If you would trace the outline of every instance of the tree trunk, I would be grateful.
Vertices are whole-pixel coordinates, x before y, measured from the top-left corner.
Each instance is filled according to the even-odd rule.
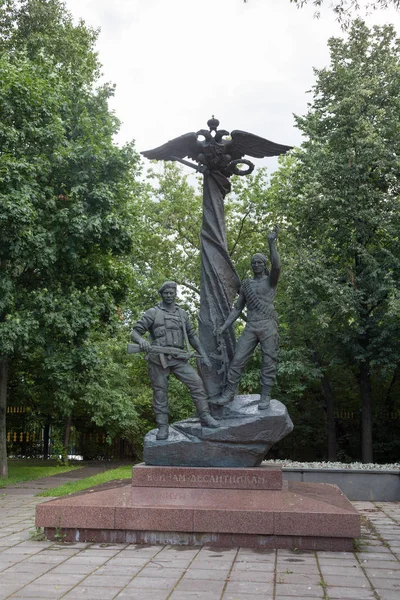
[[[7,356],[1,356],[0,359],[0,477],[8,477],[7,450],[6,418],[7,402],[8,365],[8,360]]]
[[[67,465],[68,463],[68,455],[70,436],[72,420],[72,416],[68,416],[68,417],[65,424],[64,432],[63,447],[62,464]]]
[[[372,393],[370,377],[370,368],[369,361],[365,360],[360,366],[359,377],[359,381],[361,401],[361,439],[362,461],[364,463],[373,463],[372,434]]]
[[[43,457],[46,461],[47,460],[49,456],[49,444],[50,424],[50,419],[48,418],[45,424],[43,432]]]
[[[325,400],[327,413],[327,427],[328,449],[328,461],[337,461],[337,450],[336,429],[336,425],[334,415],[334,398],[329,380],[322,372],[321,385],[321,389]],[[313,350],[312,355],[313,361],[320,370],[321,368],[321,363],[315,350]]]
[[[395,385],[400,374],[400,365],[398,365],[393,374],[392,379],[388,388],[385,399],[385,409],[388,416],[392,419],[392,415],[394,408],[395,396],[393,392]]]
[[[330,384],[328,378],[323,374],[321,381],[321,386],[325,399],[326,403],[327,415],[327,426],[328,448],[328,461],[337,461],[337,449],[336,430],[336,426],[334,414],[334,398]]]

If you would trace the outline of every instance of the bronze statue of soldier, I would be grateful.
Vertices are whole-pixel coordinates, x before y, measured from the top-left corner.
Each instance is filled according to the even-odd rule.
[[[266,269],[267,258],[263,253],[256,253],[251,260],[251,266],[254,274],[253,278],[244,280],[241,286],[239,297],[224,324],[216,331],[220,336],[240,315],[243,310],[247,305],[247,320],[245,328],[237,343],[233,358],[230,363],[227,378],[227,385],[221,397],[212,402],[221,405],[227,404],[234,398],[235,392],[246,364],[258,344],[260,344],[262,356],[261,367],[261,394],[258,409],[263,410],[268,409],[270,404],[270,392],[275,380],[276,372],[277,353],[279,344],[279,338],[277,326],[277,319],[273,304],[280,272],[280,259],[276,248],[277,228],[268,234],[271,264],[271,270]]]
[[[211,368],[211,363],[199,339],[186,311],[176,305],[177,284],[172,281],[167,281],[161,287],[159,291],[162,301],[156,306],[147,310],[134,326],[131,336],[133,341],[139,345],[140,351],[147,352],[148,365],[150,379],[153,390],[153,408],[158,427],[157,440],[166,440],[169,434],[168,421],[168,376],[172,373],[188,387],[202,425],[212,428],[220,427],[218,422],[211,416],[206,393],[201,378],[188,361],[191,355],[190,350],[190,345],[197,351],[201,363],[207,368]],[[150,333],[152,344],[142,337],[146,332]],[[187,350],[183,349],[186,344]]]

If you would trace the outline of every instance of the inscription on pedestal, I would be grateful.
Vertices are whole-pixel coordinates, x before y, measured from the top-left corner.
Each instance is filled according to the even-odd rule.
[[[214,468],[162,467],[142,465],[133,466],[132,487],[170,487],[220,489],[254,489],[277,490],[282,489],[282,473],[280,467],[258,467],[245,469],[225,468]]]

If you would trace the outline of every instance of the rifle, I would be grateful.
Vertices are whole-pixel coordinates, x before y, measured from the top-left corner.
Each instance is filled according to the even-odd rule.
[[[188,352],[182,349],[173,347],[152,345],[150,350],[148,351],[141,350],[139,344],[129,343],[128,346],[128,354],[134,354],[142,352],[147,352],[157,354],[169,355],[175,358],[181,358],[187,360],[193,357],[200,358],[203,356],[194,352]]]

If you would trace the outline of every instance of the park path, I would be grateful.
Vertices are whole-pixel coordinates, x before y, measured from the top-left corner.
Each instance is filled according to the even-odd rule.
[[[113,600],[387,600],[400,600],[400,503],[354,502],[355,507],[362,513],[362,537],[356,552],[300,552],[293,550],[251,550],[243,548],[228,549],[204,547],[146,546],[118,544],[62,543],[36,539],[34,516],[36,504],[47,500],[33,496],[34,486],[30,494],[13,494],[0,489],[0,600],[18,599]]]
[[[3,494],[17,496],[34,496],[43,491],[63,485],[70,482],[74,482],[118,467],[121,463],[99,463],[101,462],[83,466],[82,468],[34,480],[17,483],[0,489],[0,495]]]

